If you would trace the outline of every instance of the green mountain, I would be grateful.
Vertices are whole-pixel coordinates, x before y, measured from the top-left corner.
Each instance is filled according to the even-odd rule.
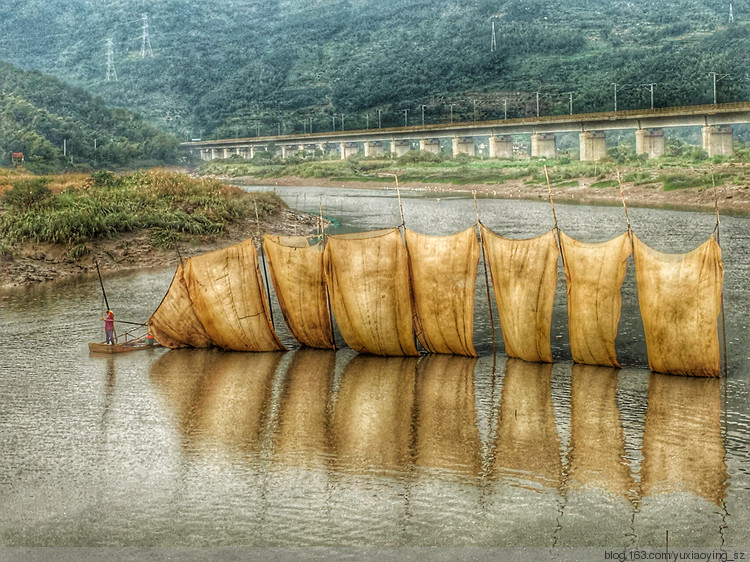
[[[99,167],[130,167],[177,162],[177,141],[174,136],[145,123],[129,110],[108,108],[102,99],[91,95],[81,88],[67,85],[56,78],[44,75],[37,71],[23,71],[9,64],[0,62],[0,165],[10,165],[12,152],[23,152],[27,167],[39,171]]]
[[[750,50],[750,6],[735,1],[730,22],[730,1],[718,0],[234,0],[219,2],[204,0],[27,0],[0,6],[0,59],[57,75],[101,96],[107,103],[136,110],[150,122],[174,131],[182,139],[297,132],[347,128],[411,123],[442,122],[454,119],[491,119],[535,114],[538,94],[540,114],[568,112],[571,98],[574,112],[611,110],[616,90],[619,109],[650,107],[652,87],[655,106],[710,103],[713,99],[712,71],[717,74],[717,97],[719,102],[745,100],[749,96],[747,54]]]

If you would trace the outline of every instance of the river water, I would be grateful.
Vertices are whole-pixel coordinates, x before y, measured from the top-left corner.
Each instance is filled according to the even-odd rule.
[[[651,374],[648,370],[632,262],[623,287],[623,308],[617,344],[623,370],[573,366],[568,349],[564,274],[560,269],[552,330],[554,365],[536,365],[505,359],[497,326],[498,355],[493,358],[483,269],[478,274],[475,331],[479,359],[433,356],[406,359],[359,356],[345,348],[337,352],[297,350],[274,303],[276,323],[282,340],[295,349],[288,353],[246,354],[204,350],[152,350],[112,357],[89,356],[86,342],[101,340],[102,298],[95,277],[0,292],[0,546],[501,546],[663,546],[682,547],[750,547],[750,339],[748,333],[750,251],[748,219],[722,217],[721,239],[724,256],[728,379],[706,380]],[[291,206],[336,218],[339,232],[397,226],[401,221],[395,191],[276,187]],[[646,243],[661,251],[684,252],[701,244],[715,228],[712,214],[631,208],[632,229]],[[474,202],[465,195],[427,191],[402,194],[406,226],[429,234],[451,234],[475,223]],[[166,293],[173,271],[160,269],[105,277],[109,300],[119,319],[145,321]],[[478,207],[483,223],[501,235],[516,238],[540,235],[554,226],[548,203],[481,198]],[[600,242],[624,232],[626,225],[622,207],[556,205],[559,227],[577,239]]]

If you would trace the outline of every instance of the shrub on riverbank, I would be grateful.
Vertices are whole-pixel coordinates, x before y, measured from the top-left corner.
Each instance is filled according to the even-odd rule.
[[[85,182],[74,183],[57,192],[44,195],[39,186],[46,188],[47,182],[40,180],[17,180],[2,195],[4,209],[0,213],[0,245],[6,246],[25,241],[65,244],[76,247],[88,241],[103,237],[114,238],[123,233],[145,229],[150,230],[154,245],[168,245],[182,236],[213,236],[223,234],[229,225],[247,219],[255,219],[256,208],[261,218],[285,205],[274,193],[248,193],[215,180],[191,178],[185,175],[155,170],[119,176],[107,173],[88,178]],[[38,194],[32,204],[25,204],[22,196],[29,191],[29,181]]]

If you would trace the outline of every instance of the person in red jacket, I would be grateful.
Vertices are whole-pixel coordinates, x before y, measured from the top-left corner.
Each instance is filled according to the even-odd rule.
[[[114,327],[114,315],[111,310],[107,310],[106,317],[100,319],[105,322],[105,340],[107,344],[115,344]]]

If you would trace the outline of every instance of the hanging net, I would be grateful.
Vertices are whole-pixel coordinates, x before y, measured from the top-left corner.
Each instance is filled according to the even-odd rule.
[[[342,337],[351,348],[359,352],[385,356],[418,356],[413,333],[411,299],[407,255],[398,228],[364,233],[330,236],[324,253],[326,278],[330,293],[332,309]]]
[[[506,355],[534,362],[552,362],[550,343],[551,318],[557,279],[557,259],[559,254],[553,230],[535,239],[514,240],[501,237],[482,225],[481,227],[503,334]]]
[[[333,349],[334,345],[330,313],[323,272],[323,244],[308,245],[308,238],[303,236],[268,236],[264,237],[264,246],[272,276],[273,285],[283,314],[293,336],[305,346],[316,348]]]
[[[665,254],[652,249],[634,237],[634,252],[639,302],[646,340],[649,364],[652,371],[672,374],[702,376],[719,376],[720,357],[718,333],[718,315],[720,310],[723,276],[723,267],[720,248],[713,237],[694,250],[684,254]]]
[[[429,352],[470,356],[476,356],[473,340],[473,324],[475,284],[480,250],[474,227],[450,236],[428,236],[406,229],[405,234],[410,262],[410,268],[417,320],[415,324],[419,341]]]
[[[615,342],[621,311],[621,288],[627,268],[627,258],[632,252],[628,233],[603,243],[583,243],[560,232],[560,241],[563,254],[567,286],[569,329],[571,354],[576,363],[619,367],[615,349]]]

